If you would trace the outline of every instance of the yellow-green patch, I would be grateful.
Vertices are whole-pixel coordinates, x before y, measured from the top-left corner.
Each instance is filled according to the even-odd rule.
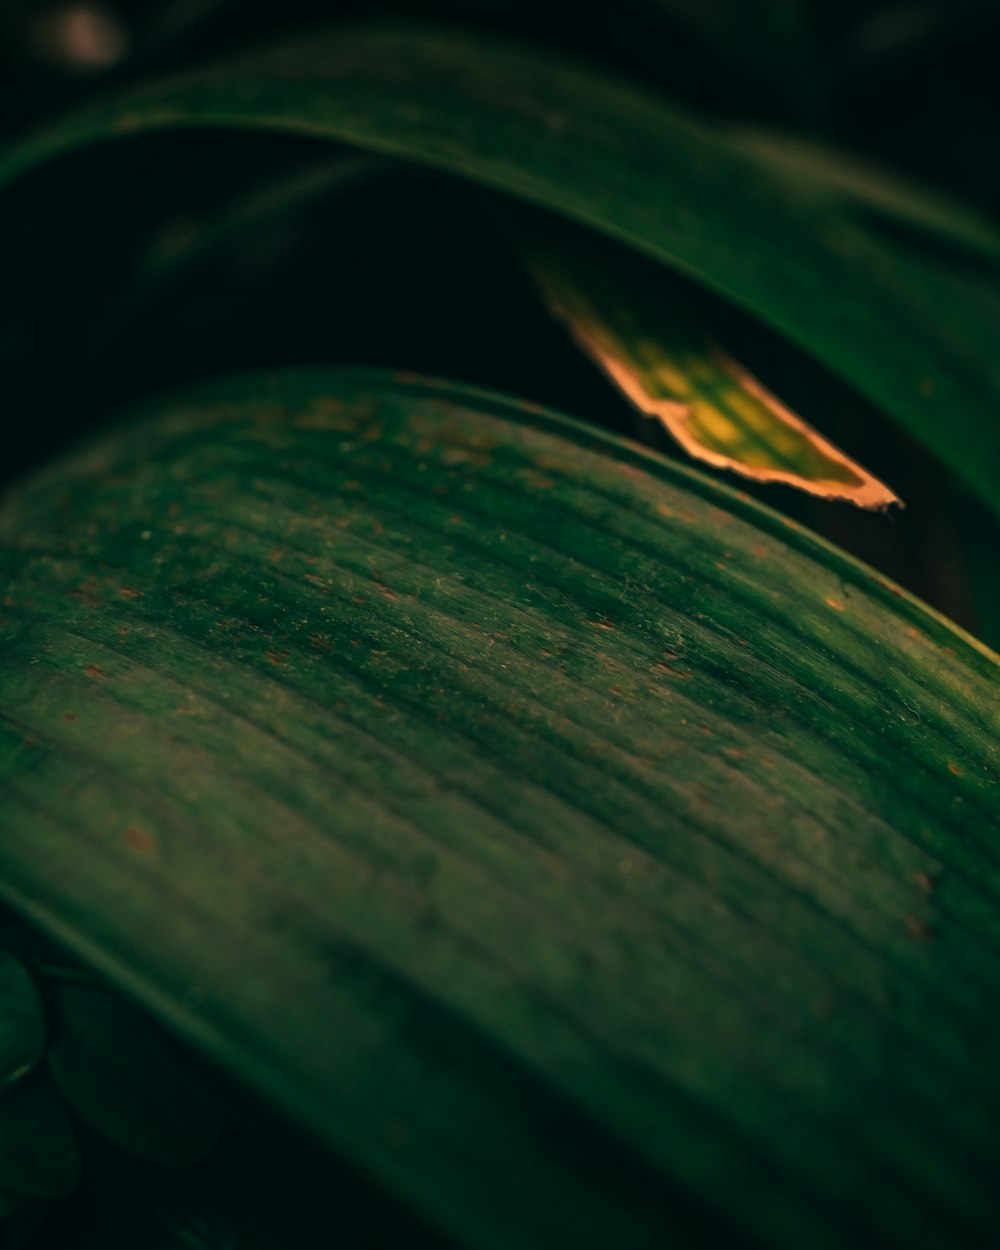
[[[516,231],[517,247],[553,315],[565,324],[575,341],[641,412],[660,421],[689,454],[718,468],[730,469],[756,481],[784,483],[827,499],[842,499],[873,510],[902,502],[895,493],[795,414],[716,342],[675,277],[587,231],[569,229],[561,222],[559,232],[546,230],[538,218],[519,219]]]

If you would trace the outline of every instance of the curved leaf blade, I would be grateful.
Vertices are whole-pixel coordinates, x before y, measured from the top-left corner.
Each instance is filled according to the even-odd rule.
[[[826,499],[841,499],[865,508],[882,509],[902,501],[885,485],[795,414],[720,346],[678,283],[625,250],[571,229],[554,230],[520,222],[512,231],[517,249],[549,309],[585,353],[643,414],[659,421],[691,457],[760,482],[782,483]]]
[[[878,576],[737,494],[568,420],[465,389],[364,374],[319,372],[221,383],[156,404],[133,424],[33,479],[9,500],[0,528],[10,604],[3,629],[1,888],[7,897],[358,1166],[468,1246],[661,1246],[665,1226],[679,1245],[900,1246],[975,1243],[999,1216],[993,1175],[1000,1076],[990,1051],[998,1017],[998,661]]]
[[[927,236],[964,249],[991,263],[1000,260],[1000,229],[986,216],[946,195],[913,182],[903,174],[883,169],[875,162],[804,139],[748,126],[735,126],[729,131],[735,144],[771,169],[777,176],[835,206],[866,210],[887,222],[915,228]]]
[[[128,133],[199,126],[258,128],[327,137],[444,170],[569,216],[678,269],[762,318],[874,400],[932,450],[995,510],[1000,509],[1000,390],[988,366],[955,349],[946,330],[947,310],[912,307],[898,289],[899,272],[891,257],[848,219],[823,208],[809,188],[801,190],[731,140],[650,93],[550,52],[467,33],[383,24],[374,28],[322,33],[120,94],[42,131],[0,157],[0,183],[63,151]]]

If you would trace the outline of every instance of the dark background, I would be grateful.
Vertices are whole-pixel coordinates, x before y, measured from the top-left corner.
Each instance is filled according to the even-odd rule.
[[[331,145],[285,137],[204,133],[133,138],[64,159],[24,179],[0,198],[0,386],[8,408],[6,478],[43,459],[126,401],[167,385],[233,369],[326,362],[392,366],[450,377],[529,396],[680,453],[651,423],[641,421],[549,322],[463,187],[413,171],[404,185],[376,178],[347,196],[303,200],[294,209],[224,230],[166,281],[154,281],[159,257],[175,257],[267,186],[331,158]],[[399,0],[395,3],[320,4],[297,0],[150,0],[112,4],[0,0],[0,137],[5,140],[98,93],[331,18],[423,15],[543,40],[638,77],[704,114],[779,130],[853,151],[971,202],[988,213],[1000,214],[1000,95],[994,87],[1000,40],[1000,6],[991,0],[626,0],[598,7],[490,0]],[[1000,642],[1000,618],[993,574],[1000,531],[980,507],[897,427],[817,366],[743,317],[729,316],[728,343],[781,397],[895,488],[908,504],[904,512],[873,516],[774,487],[754,492],[870,561],[982,636]]]

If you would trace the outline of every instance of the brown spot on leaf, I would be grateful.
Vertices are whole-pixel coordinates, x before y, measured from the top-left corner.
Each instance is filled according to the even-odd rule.
[[[554,486],[555,482],[553,478],[532,468],[524,468],[520,474],[525,482],[531,489],[541,491],[550,489]]]
[[[99,606],[103,603],[100,597],[96,592],[96,584],[92,582],[82,584],[70,592],[75,597],[91,606]],[[5,602],[13,602],[5,600]]]
[[[935,879],[931,874],[923,871],[918,871],[914,876],[914,880],[921,891],[929,896],[932,893],[936,884]]]
[[[343,411],[343,405],[340,400],[332,398],[316,399],[304,412],[293,418],[293,424],[300,429],[335,430],[341,432],[351,432],[354,428],[354,420]]]
[[[925,920],[909,915],[906,919],[906,924],[912,938],[917,941],[927,941],[934,935],[930,925]]]
[[[454,446],[456,447],[446,447],[441,453],[440,458],[443,464],[453,467],[463,466],[467,465],[479,468],[489,467],[493,461],[493,456],[489,450],[473,447]]]
[[[670,674],[672,676],[679,679],[690,679],[691,674],[685,670],[677,668],[666,660],[662,659],[654,663],[654,671]],[[672,659],[677,657],[668,657]]]
[[[151,854],[156,850],[155,840],[150,832],[138,826],[129,826],[125,831],[124,836],[126,843],[134,850],[140,854],[147,855]]]
[[[845,605],[841,600],[831,596],[826,598],[824,601],[828,607],[837,612],[845,612]]]
[[[948,765],[947,765],[949,772],[956,776],[960,776],[964,775],[961,767],[955,761],[949,761]]]
[[[134,588],[125,586],[118,586],[117,589],[118,594],[127,599],[136,599],[142,596],[142,592]]]
[[[96,679],[103,679],[106,675],[105,671],[95,665],[87,665],[84,670],[85,674],[90,677]]]
[[[71,711],[67,711],[62,714],[63,719],[67,722],[72,723],[77,720],[77,715]]]
[[[284,664],[286,658],[290,653],[287,651],[278,651],[268,650],[266,654],[267,659],[272,663],[279,666]]]

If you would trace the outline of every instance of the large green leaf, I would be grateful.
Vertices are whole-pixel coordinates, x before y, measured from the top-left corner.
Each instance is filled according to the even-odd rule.
[[[976,354],[957,350],[943,327],[952,310],[914,305],[900,289],[900,265],[849,220],[732,140],[639,88],[544,50],[510,45],[497,37],[382,24],[378,28],[322,33],[128,91],[54,125],[0,157],[0,182],[81,144],[146,130],[205,126],[256,127],[340,140],[451,172],[569,215],[684,271],[764,319],[867,394],[928,445],[995,509],[1000,509],[1000,391],[994,374]]]
[[[976,210],[914,182],[896,171],[884,169],[877,163],[814,142],[754,127],[738,125],[731,128],[730,136],[739,147],[796,188],[829,204],[856,210],[860,207],[886,224],[909,227],[938,240],[994,261],[1000,259],[1000,234],[995,223]]]
[[[4,510],[0,890],[12,902],[138,997],[166,1021],[463,1244],[475,1247],[740,1244],[741,1233],[775,1247],[976,1245],[996,1223],[1000,908],[998,661],[894,586],[743,496],[572,421],[476,392],[382,375],[328,372],[224,382],[154,404],[128,426],[24,483]]]

